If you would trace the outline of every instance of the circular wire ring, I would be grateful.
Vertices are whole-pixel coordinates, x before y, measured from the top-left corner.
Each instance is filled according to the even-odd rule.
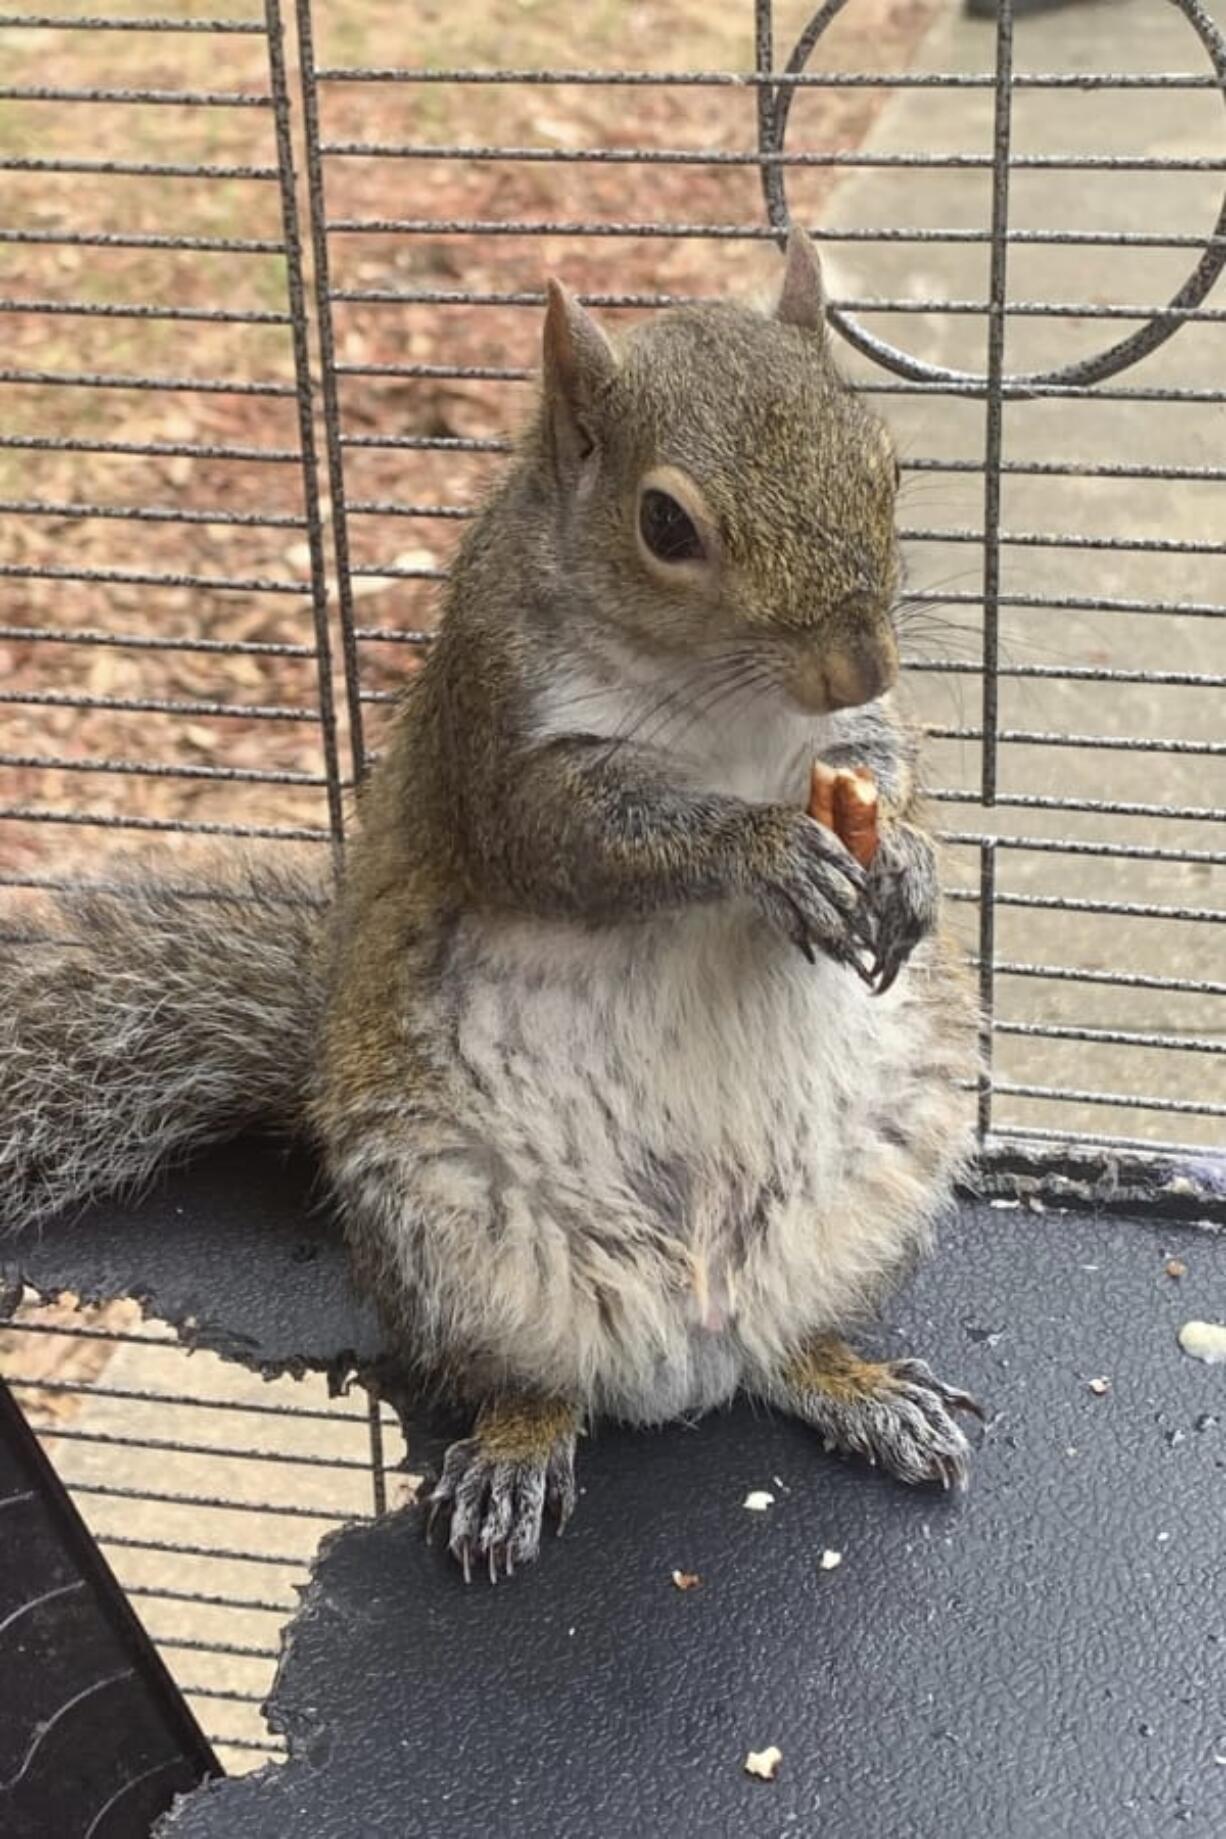
[[[1132,334],[1102,352],[1050,371],[1004,375],[1003,383],[1017,386],[1086,385],[1126,370],[1170,339],[1184,322],[1183,317],[1167,317],[1196,308],[1205,300],[1226,265],[1226,196],[1199,262],[1166,306]],[[849,344],[890,371],[909,380],[988,387],[987,375],[927,363],[874,336],[849,314],[831,307],[827,316]],[[759,152],[782,154],[790,109],[798,85],[763,86],[759,90]],[[1173,0],[1201,41],[1226,99],[1226,40],[1198,0]],[[784,71],[791,77],[802,74],[819,39],[850,0],[825,0],[795,44]],[[783,164],[762,164],[761,175],[768,220],[782,243],[791,220]]]

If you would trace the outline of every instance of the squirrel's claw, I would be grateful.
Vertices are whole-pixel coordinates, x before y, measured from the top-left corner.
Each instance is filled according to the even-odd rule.
[[[874,993],[879,996],[883,995],[893,986],[902,967],[904,960],[900,958],[888,961],[878,956],[874,964]]]
[[[928,838],[909,824],[897,822],[885,827],[870,871],[867,898],[876,921],[875,952],[875,993],[882,996],[890,989],[918,944],[935,928],[939,899],[935,853]]]
[[[547,1483],[546,1504],[555,1516],[557,1536],[561,1536],[573,1514],[577,1503],[577,1490],[574,1471],[573,1460],[558,1462],[552,1457],[547,1469]]]
[[[852,964],[859,976],[866,974],[853,956],[858,948],[871,956],[877,947],[878,917],[868,896],[869,876],[839,840],[822,826],[789,809],[762,806],[755,815],[748,887],[764,916],[802,952],[808,962],[815,963],[819,952],[837,962]]]
[[[939,1483],[946,1492],[960,1492],[967,1486],[971,1449],[953,1414],[968,1411],[981,1418],[985,1414],[969,1394],[938,1379],[923,1360],[907,1359],[877,1363],[861,1361],[840,1343],[833,1353],[820,1344],[780,1377],[766,1395],[773,1401],[818,1429],[827,1447],[853,1454],[911,1484]]]
[[[560,1533],[577,1503],[573,1464],[575,1438],[573,1433],[547,1440],[540,1451],[508,1456],[495,1445],[488,1448],[480,1433],[451,1445],[444,1456],[443,1474],[429,1497],[426,1530],[428,1538],[440,1512],[449,1513],[448,1550],[461,1568],[466,1584],[471,1582],[476,1564],[483,1561],[491,1583],[497,1582],[500,1570],[509,1579],[517,1567],[538,1557],[545,1508],[555,1516]]]
[[[899,1360],[893,1363],[893,1370],[897,1376],[919,1384],[939,1397],[946,1406],[974,1416],[982,1422],[987,1422],[987,1413],[974,1397],[960,1388],[948,1384],[937,1377],[926,1360],[913,1357]]]
[[[852,912],[848,920],[848,928],[855,938],[871,953],[876,953],[878,940],[878,927],[876,917],[868,907],[861,905]]]

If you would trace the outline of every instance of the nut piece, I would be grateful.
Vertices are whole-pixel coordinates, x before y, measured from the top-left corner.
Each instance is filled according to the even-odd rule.
[[[878,842],[877,826],[878,804],[876,783],[872,774],[865,769],[837,775],[834,798],[836,832],[860,865],[865,868],[871,864]]]
[[[753,1512],[766,1512],[774,1504],[775,1498],[769,1491],[757,1490],[749,1493],[743,1501],[743,1507]]]
[[[782,1751],[773,1745],[759,1752],[749,1752],[743,1765],[745,1773],[766,1781],[773,1781],[777,1774],[779,1765],[782,1760]]]
[[[1110,1380],[1106,1376],[1093,1378],[1088,1381],[1088,1386],[1092,1393],[1098,1396],[1105,1396],[1110,1391]]]
[[[812,765],[808,815],[834,832],[863,868],[870,864],[877,848],[878,793],[874,776],[868,768],[832,769],[820,760]]]
[[[674,1570],[671,1575],[671,1579],[675,1587],[681,1591],[688,1591],[700,1586],[702,1580],[699,1574],[678,1570]]]
[[[1173,1257],[1167,1261],[1164,1268],[1167,1275],[1172,1278],[1177,1279],[1181,1278],[1186,1274],[1187,1268],[1186,1264],[1180,1259]]]

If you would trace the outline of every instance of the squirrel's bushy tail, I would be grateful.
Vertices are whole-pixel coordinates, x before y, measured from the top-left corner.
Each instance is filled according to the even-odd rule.
[[[123,870],[105,888],[60,894],[40,913],[39,943],[8,945],[0,955],[0,1231],[18,1231],[102,1195],[139,1190],[167,1159],[191,1147],[264,1122],[293,1131],[304,1126],[323,991],[323,937],[332,890],[325,874],[253,860],[227,865],[198,884]]]

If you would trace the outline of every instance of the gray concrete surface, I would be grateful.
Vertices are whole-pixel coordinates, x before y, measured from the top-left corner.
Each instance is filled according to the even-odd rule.
[[[1226,467],[1226,405],[1059,400],[1009,404],[1005,421],[1005,458]],[[1015,95],[1014,151],[1223,157],[1226,135],[1221,98],[1211,93],[1027,91]],[[1001,519],[1006,531],[1225,543],[1226,483],[1149,482],[1007,477]],[[1015,172],[1009,210],[1013,227],[1205,234],[1217,215],[1224,173]],[[1001,663],[1224,673],[1226,622],[1186,617],[1005,610]],[[1000,909],[997,952],[1008,959],[1223,981],[1223,931],[1211,924]],[[1018,22],[1017,70],[1207,70],[1198,40],[1174,7],[1151,0],[1115,0],[1110,6],[1074,5]],[[1222,690],[1005,680],[999,704],[1003,727],[1049,732],[1223,741]],[[1226,759],[1011,745],[1001,748],[1001,791],[1226,808]],[[1005,546],[1004,591],[1226,603],[1226,557]],[[1223,1060],[1189,1052],[1006,1038],[997,1041],[997,1072],[1013,1082],[1226,1101]],[[1195,251],[1013,245],[1009,258],[1010,300],[1160,304],[1195,262]],[[1006,977],[997,985],[1001,1018],[1205,1037],[1226,1049],[1226,1000]],[[1015,892],[1226,909],[1226,875],[1220,867],[1069,857],[1012,850],[1000,853],[1000,887]],[[839,188],[826,219],[837,226],[896,225],[981,229],[989,223],[989,176],[982,172],[876,170],[855,174]],[[830,244],[832,293],[985,300],[989,258],[985,245]],[[877,151],[991,151],[993,96],[984,89],[895,93],[868,143]],[[970,804],[943,807],[948,828],[1222,852],[1221,823],[1016,813],[1001,808],[990,818]],[[1002,1097],[999,1120],[1220,1145],[1223,1121]],[[980,401],[883,398],[905,456],[981,459],[986,411]],[[1187,324],[1163,349],[1111,383],[1144,388],[1222,388],[1226,381],[1226,328]],[[1099,319],[1010,318],[1005,367],[1014,372],[1059,365],[1113,343],[1133,326]],[[986,332],[983,317],[873,314],[869,326],[916,355],[950,366],[982,370]],[[970,475],[923,473],[905,488],[903,522],[913,528],[982,529],[982,481]],[[917,69],[962,71],[992,68],[995,28],[950,7],[922,44]],[[912,543],[912,586],[978,591],[982,552],[972,544]],[[917,710],[938,725],[979,723],[978,679],[913,678]],[[929,745],[931,783],[975,789],[981,768],[977,744],[940,741]],[[958,605],[946,611],[966,628],[916,650],[978,657],[978,610]],[[820,145],[820,91],[797,100],[788,146],[804,146],[806,122]],[[950,882],[975,885],[978,852],[957,850]],[[1207,305],[1226,307],[1220,283]],[[874,374],[857,357],[854,375]]]

